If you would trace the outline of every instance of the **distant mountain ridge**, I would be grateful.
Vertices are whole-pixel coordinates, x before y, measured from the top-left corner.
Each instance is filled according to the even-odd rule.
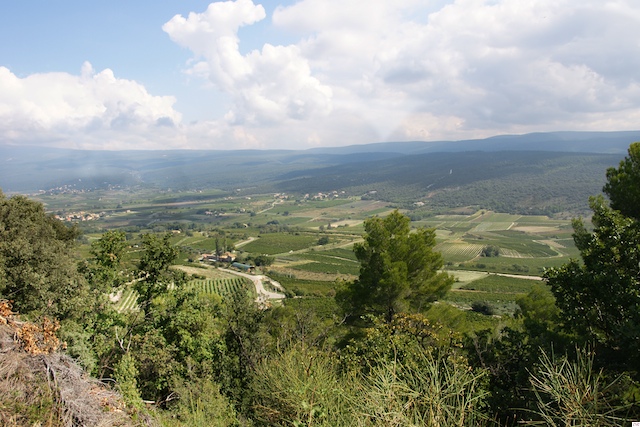
[[[65,186],[88,189],[115,186],[129,187],[139,185],[161,189],[188,190],[207,188],[219,188],[225,190],[310,192],[349,189],[355,193],[373,189],[389,200],[406,201],[427,195],[433,200],[446,196],[465,204],[464,193],[469,202],[479,199],[473,194],[488,194],[479,188],[484,185],[510,192],[509,188],[519,188],[521,192],[531,191],[536,182],[543,183],[547,190],[536,190],[538,202],[531,203],[531,208],[556,204],[576,205],[575,197],[598,193],[601,189],[606,168],[617,164],[626,153],[630,143],[640,140],[640,131],[614,132],[556,132],[496,136],[484,139],[428,142],[389,142],[298,150],[220,150],[94,151],[0,145],[0,188],[7,193],[20,192],[25,193]],[[514,203],[512,209],[525,209],[526,205]],[[516,181],[528,181],[524,186]]]
[[[406,154],[420,154],[440,152],[483,151],[535,151],[576,152],[614,154],[626,153],[628,147],[631,142],[640,141],[640,131],[593,132],[579,131],[561,131],[557,132],[544,132],[519,135],[500,135],[482,139],[478,139],[451,141],[437,141],[429,142],[419,141],[397,142],[384,142],[340,147],[316,148],[307,150],[311,152],[340,154],[356,153],[364,151],[391,152]]]

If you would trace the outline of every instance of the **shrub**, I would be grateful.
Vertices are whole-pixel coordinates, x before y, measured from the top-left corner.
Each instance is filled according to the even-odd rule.
[[[472,311],[486,315],[493,315],[495,314],[495,310],[494,308],[489,302],[485,301],[474,301],[471,306]]]
[[[538,368],[529,378],[536,397],[538,410],[536,412],[542,419],[542,423],[532,422],[528,424],[540,424],[550,426],[566,426],[571,425],[594,426],[610,426],[627,425],[624,419],[615,415],[626,408],[612,405],[612,391],[621,377],[608,382],[602,370],[596,371],[593,365],[594,353],[584,349],[578,349],[575,361],[571,361],[565,356],[561,357],[551,356],[542,351]]]
[[[480,255],[483,257],[498,257],[500,253],[500,250],[498,246],[492,245],[486,245],[488,246],[484,246],[482,250]]]

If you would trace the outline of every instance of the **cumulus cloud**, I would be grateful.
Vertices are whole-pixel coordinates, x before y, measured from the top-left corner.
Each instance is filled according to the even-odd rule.
[[[191,102],[185,95],[176,94],[178,98],[151,95],[140,82],[117,78],[110,69],[97,72],[86,62],[79,74],[45,73],[21,77],[0,66],[0,138],[11,141],[27,140],[83,147],[136,148],[298,148],[365,143],[386,140],[430,140],[475,138],[504,133],[561,130],[618,130],[638,128],[640,113],[640,45],[635,34],[640,23],[640,7],[635,0],[530,0],[302,0],[278,8],[269,16],[258,0],[213,1],[205,10],[172,17],[162,28],[173,42],[191,51],[191,59],[184,66],[189,79],[206,83],[197,105],[207,99],[222,114],[186,124],[174,106]],[[252,40],[253,50],[243,49],[243,38],[263,34],[264,40]]]
[[[78,148],[150,148],[165,145],[180,146],[185,143],[176,133],[166,130],[178,128],[182,117],[172,106],[176,100],[172,97],[150,95],[142,85],[133,81],[116,78],[110,68],[96,73],[90,63],[84,62],[79,75],[64,73],[49,73],[33,74],[23,78],[18,77],[5,67],[0,67],[0,137],[7,142],[26,142]]]
[[[569,0],[550,2],[543,0],[523,2],[519,0],[427,2],[370,0],[364,8],[358,0],[303,0],[293,5],[277,9],[273,18],[274,24],[301,34],[300,51],[334,93],[334,105],[359,111],[376,126],[382,139],[425,136],[429,139],[484,136],[495,133],[591,127],[594,119],[599,123],[616,123],[623,128],[638,128],[635,120],[640,102],[637,73],[640,51],[634,33],[640,21],[640,9],[631,2],[623,0],[604,2],[589,0],[578,3]]]
[[[289,119],[301,120],[328,113],[331,109],[331,89],[312,76],[307,60],[301,55],[298,46],[276,46],[266,43],[261,51],[255,50],[243,56],[239,49],[238,31],[241,26],[253,24],[265,18],[265,9],[260,5],[256,5],[250,0],[211,3],[204,13],[190,13],[187,18],[177,15],[162,27],[177,44],[192,50],[195,55],[194,64],[189,68],[188,73],[208,78],[216,87],[232,96],[235,105],[225,118],[232,124],[279,124]]]

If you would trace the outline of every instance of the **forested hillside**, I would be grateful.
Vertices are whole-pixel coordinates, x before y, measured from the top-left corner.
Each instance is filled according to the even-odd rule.
[[[345,190],[353,194],[365,194],[373,192],[373,198],[400,203],[422,202],[436,208],[474,205],[502,212],[529,214],[551,214],[563,211],[582,212],[587,210],[587,198],[601,189],[605,181],[603,170],[619,161],[620,157],[615,155],[581,154],[540,152],[477,152],[424,154],[294,173],[281,178],[291,178],[273,186],[278,190],[290,192],[322,192],[334,189]],[[302,176],[294,179],[293,174]]]
[[[421,201],[434,208],[473,205],[506,212],[551,214],[568,211],[576,215],[588,211],[587,197],[598,192],[604,183],[603,169],[616,164],[633,138],[640,139],[640,132],[558,132],[512,136],[505,136],[469,141],[385,143],[356,146],[306,150],[154,151],[95,151],[40,149],[0,146],[0,155],[6,159],[0,172],[0,186],[5,192],[78,191],[112,188],[144,188],[157,190],[188,191],[214,188],[226,191],[241,190],[243,194],[285,191],[302,195],[336,190],[359,196],[375,190],[376,198],[402,204]]]

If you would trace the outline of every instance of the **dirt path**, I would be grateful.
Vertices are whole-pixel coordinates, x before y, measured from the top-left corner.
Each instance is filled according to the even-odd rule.
[[[521,275],[516,274],[498,273],[484,271],[468,270],[447,270],[448,273],[455,275],[456,271],[466,272],[473,273],[483,273],[487,275],[492,275],[513,278],[531,280],[541,281],[545,279],[539,276]]]
[[[257,237],[256,237],[250,236],[252,237],[249,237],[245,240],[238,242],[234,245],[237,248],[241,247],[257,239]]]
[[[538,276],[530,276],[513,274],[499,273],[489,273],[499,276],[505,277],[522,279],[531,280],[535,280],[540,281],[544,280],[542,277]]]
[[[264,275],[253,275],[245,273],[238,272],[230,269],[219,268],[219,270],[239,276],[247,278],[251,280],[255,285],[258,296],[256,300],[258,302],[264,302],[270,299],[284,299],[285,295],[283,293],[267,291],[264,287],[263,281],[269,281],[274,288],[284,291],[284,289],[279,282],[275,281]]]

